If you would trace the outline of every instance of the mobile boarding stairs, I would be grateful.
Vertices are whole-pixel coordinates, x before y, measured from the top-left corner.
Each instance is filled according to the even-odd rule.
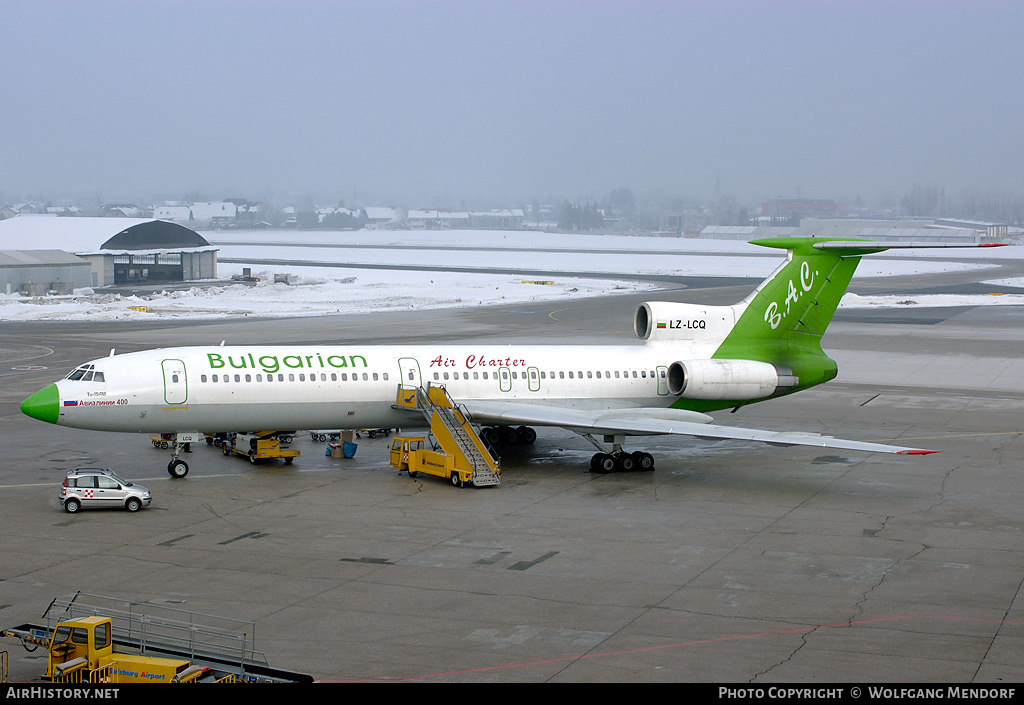
[[[469,475],[469,482],[476,487],[500,485],[500,470],[498,460],[481,439],[478,428],[465,408],[455,403],[444,386],[428,384],[427,388],[399,385],[397,399],[393,408],[421,412],[427,421],[432,435],[445,453],[454,457],[456,470],[465,475]]]

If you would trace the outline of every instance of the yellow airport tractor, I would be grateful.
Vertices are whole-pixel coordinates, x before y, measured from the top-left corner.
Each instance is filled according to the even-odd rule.
[[[48,650],[48,668],[43,677],[53,682],[64,683],[163,683],[194,682],[207,675],[210,669],[192,665],[188,660],[176,658],[162,658],[114,651],[112,618],[100,616],[89,616],[57,623],[54,630],[26,634],[8,630],[3,636],[18,636],[25,642],[46,646]]]
[[[281,458],[287,463],[292,463],[295,457],[300,456],[300,451],[288,449],[287,445],[283,445],[277,431],[262,431],[249,434],[236,434],[233,438],[221,440],[221,447],[223,454],[227,456],[233,453],[248,457],[251,463],[255,463],[259,460]]]
[[[263,654],[253,648],[254,623],[78,592],[69,598],[55,598],[42,616],[46,624],[28,623],[0,631],[0,637],[19,639],[29,652],[43,646],[48,652],[47,668],[41,679],[59,683],[119,684],[124,683],[258,682],[312,682],[311,676],[271,667]]]

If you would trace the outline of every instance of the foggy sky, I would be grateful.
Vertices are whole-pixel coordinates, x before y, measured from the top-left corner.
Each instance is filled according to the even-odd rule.
[[[915,182],[955,191],[968,187],[1024,191],[1024,49],[1024,3],[1013,1],[789,1],[349,0],[139,0],[128,2],[65,0],[0,0],[0,145],[0,201],[29,195],[118,199],[166,198],[197,191],[216,199],[235,196],[259,200],[281,193],[307,192],[324,201],[416,207],[530,203],[534,200],[600,198],[619,186],[647,196],[713,198],[717,188],[742,200],[795,196],[871,200],[888,193],[899,198]]]

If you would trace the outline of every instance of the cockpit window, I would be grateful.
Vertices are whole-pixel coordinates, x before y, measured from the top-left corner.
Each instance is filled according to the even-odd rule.
[[[95,371],[94,365],[83,365],[68,374],[65,379],[72,381],[84,381],[105,382],[103,372]]]

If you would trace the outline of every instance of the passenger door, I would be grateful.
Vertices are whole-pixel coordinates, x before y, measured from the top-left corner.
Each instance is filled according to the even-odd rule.
[[[164,397],[167,404],[177,405],[187,403],[187,382],[185,368],[183,361],[175,359],[162,360],[162,366],[164,381]]]

